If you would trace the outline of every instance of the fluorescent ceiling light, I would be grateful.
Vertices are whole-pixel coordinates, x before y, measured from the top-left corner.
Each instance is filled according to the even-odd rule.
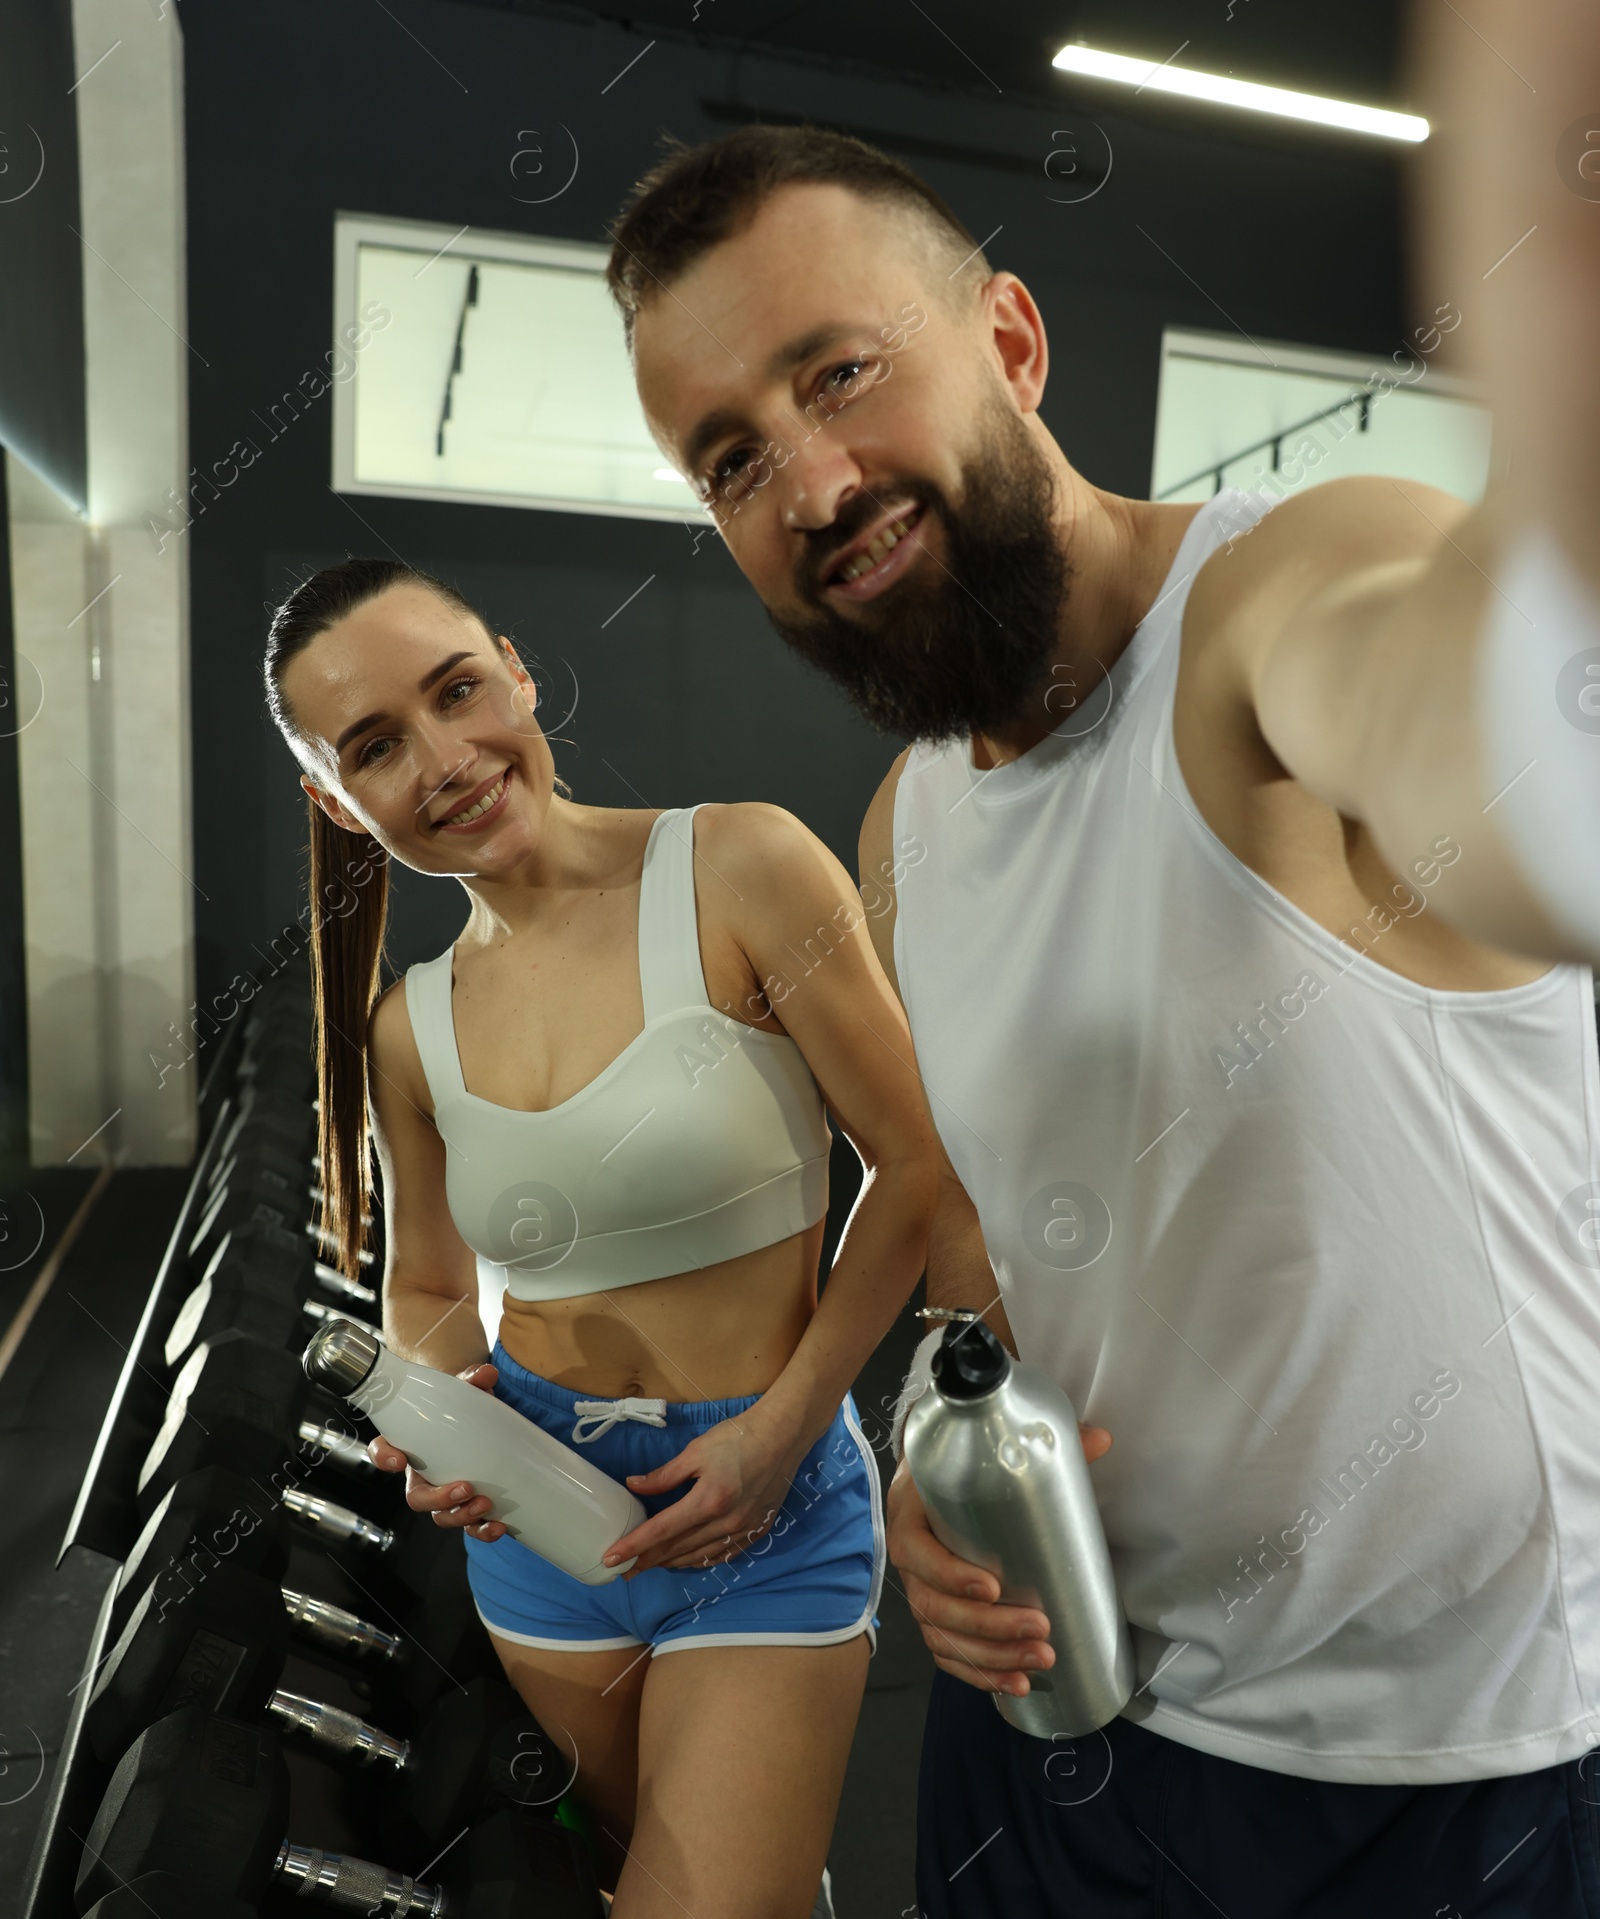
[[[1148,89],[1410,142],[1424,141],[1430,132],[1428,122],[1420,117],[1358,105],[1117,54],[1079,45],[1068,45],[1055,55],[1053,65],[1066,71],[1133,85],[1140,91]]]

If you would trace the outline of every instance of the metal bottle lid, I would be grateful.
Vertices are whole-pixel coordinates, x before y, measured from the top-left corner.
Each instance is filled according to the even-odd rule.
[[[310,1341],[303,1355],[303,1368],[310,1381],[347,1397],[364,1383],[376,1362],[381,1347],[372,1333],[349,1320],[336,1318],[323,1325]]]
[[[1010,1356],[993,1332],[979,1320],[963,1323],[951,1323],[929,1361],[929,1369],[940,1393],[948,1400],[971,1400],[993,1391],[1006,1377],[1010,1369]]]

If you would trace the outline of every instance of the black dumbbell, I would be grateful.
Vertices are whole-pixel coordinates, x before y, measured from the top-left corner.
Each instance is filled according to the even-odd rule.
[[[113,1595],[108,1637],[119,1637],[133,1606],[152,1578],[170,1568],[184,1568],[192,1585],[225,1559],[252,1573],[280,1581],[287,1577],[291,1547],[297,1531],[303,1542],[341,1562],[340,1555],[354,1546],[359,1554],[382,1555],[397,1552],[397,1532],[354,1510],[293,1486],[261,1485],[223,1466],[203,1468],[175,1483],[151,1514],[122,1567]],[[426,1545],[436,1552],[447,1549],[446,1535],[431,1527]],[[413,1529],[418,1515],[405,1514]]]
[[[314,1176],[317,1166],[314,1139],[304,1136],[295,1138],[263,1125],[246,1125],[241,1121],[219,1146],[207,1176],[207,1189],[215,1187],[238,1168],[266,1167],[297,1185]]]
[[[262,1032],[280,1029],[307,1034],[314,1032],[312,989],[308,960],[305,966],[293,971],[275,973],[249,1001],[245,1021],[245,1034],[252,1037]],[[289,963],[280,959],[276,962],[280,967]]]
[[[187,1566],[198,1579],[226,1558],[247,1572],[280,1581],[288,1573],[290,1518],[276,1489],[264,1488],[225,1467],[214,1466],[191,1473],[170,1487],[146,1522],[118,1573],[107,1629],[107,1643],[116,1643],[136,1602],[155,1574],[176,1566]]]
[[[311,1102],[316,1083],[314,1063],[308,1058],[302,1061],[296,1052],[277,1051],[251,1059],[241,1059],[236,1084],[241,1094],[252,1094],[279,1102],[303,1106]]]
[[[138,1576],[146,1578],[193,1547],[200,1558],[233,1556],[235,1534],[255,1520],[282,1528],[284,1521],[271,1519],[273,1507],[280,1504],[297,1529],[280,1537],[299,1538],[331,1556],[363,1589],[376,1584],[381,1603],[409,1620],[420,1608],[431,1618],[438,1609],[441,1567],[453,1576],[461,1575],[465,1561],[450,1533],[396,1499],[392,1525],[297,1484],[297,1472],[283,1469],[263,1482],[220,1465],[200,1469],[175,1482],[151,1511],[127,1564],[142,1556]]]
[[[310,1332],[327,1317],[351,1317],[348,1304],[356,1292],[377,1303],[372,1290],[338,1277],[339,1306],[316,1294],[336,1290],[326,1286],[321,1275],[333,1271],[317,1261],[304,1239],[257,1225],[231,1232],[218,1241],[198,1281],[180,1306],[163,1348],[167,1366],[174,1369],[198,1343],[228,1328],[244,1332],[272,1344],[302,1347]],[[358,1320],[381,1341],[382,1333],[369,1322]]]
[[[89,1919],[257,1919],[258,1908],[240,1899],[219,1894],[193,1880],[164,1871],[143,1874],[102,1897],[90,1908]]]
[[[307,1236],[312,1239],[319,1251],[331,1258],[338,1254],[339,1247],[332,1233],[315,1220],[307,1223],[304,1229]],[[359,1251],[359,1262],[362,1268],[373,1266],[378,1260],[378,1253],[372,1247],[364,1246]],[[370,1234],[372,1228],[372,1222],[369,1218],[366,1225]]]
[[[314,1218],[320,1211],[320,1192],[313,1169],[297,1169],[291,1176],[271,1166],[240,1162],[233,1166],[207,1190],[185,1255],[191,1261],[206,1255],[219,1236],[244,1224],[262,1222],[291,1233],[315,1233]]]
[[[266,1716],[281,1734],[292,1735],[351,1775],[352,1796],[363,1811],[362,1828],[380,1834],[379,1843],[404,1865],[430,1860],[440,1847],[498,1803],[519,1804],[551,1811],[571,1782],[571,1768],[502,1677],[480,1675],[442,1691],[410,1737],[400,1737],[344,1709],[279,1687],[267,1701]]]
[[[316,1154],[317,1116],[308,1102],[273,1094],[271,1090],[250,1088],[242,1091],[218,1148],[219,1157],[229,1154],[243,1141],[268,1138],[281,1148],[309,1156]]]
[[[243,1089],[215,1151],[218,1162],[234,1153],[247,1153],[259,1144],[269,1145],[275,1152],[292,1155],[298,1164],[309,1165],[316,1160],[318,1145],[318,1118],[310,1104],[296,1097],[278,1095],[270,1089]]]
[[[164,1567],[145,1584],[126,1613],[120,1634],[95,1675],[84,1721],[91,1748],[105,1764],[115,1759],[138,1731],[166,1712],[192,1701],[241,1716],[263,1710],[279,1682],[293,1638],[324,1658],[377,1672],[409,1665],[415,1668],[420,1696],[437,1698],[444,1689],[483,1674],[493,1661],[484,1631],[433,1644],[379,1627],[344,1608],[278,1583],[277,1578],[222,1560],[205,1569],[188,1560]]]
[[[181,1569],[170,1569],[152,1579],[136,1603],[116,1644],[101,1662],[85,1712],[84,1733],[94,1754],[104,1764],[114,1763],[140,1731],[166,1714],[191,1703],[243,1717],[263,1710],[289,1651],[289,1619],[278,1587],[225,1563],[191,1587]]]
[[[168,1488],[183,1475],[209,1463],[223,1464],[263,1482],[287,1467],[300,1439],[322,1447],[324,1434],[349,1436],[349,1407],[310,1386],[296,1353],[234,1329],[223,1329],[193,1348],[173,1382],[160,1426],[141,1465],[136,1482],[136,1501],[141,1517],[146,1519]],[[363,1446],[348,1443],[326,1448],[337,1463],[363,1471],[372,1470]]]
[[[258,1010],[258,1016],[247,1021],[241,1057],[258,1058],[282,1051],[297,1058],[303,1052],[314,1059],[315,1025],[306,1001],[301,1000],[264,1004]]]
[[[443,1856],[438,1884],[423,1884],[386,1867],[296,1844],[282,1837],[289,1822],[289,1774],[280,1743],[270,1730],[192,1707],[167,1716],[144,1731],[119,1762],[88,1833],[76,1879],[75,1902],[81,1914],[121,1886],[140,1886],[145,1876],[164,1872],[205,1885],[218,1898],[259,1902],[273,1884],[342,1910],[447,1919],[509,1919],[537,1912],[542,1919],[599,1919],[601,1907],[590,1864],[577,1835],[558,1823],[504,1808],[473,1828]]]
[[[320,1751],[389,1774],[392,1840],[407,1854],[414,1834],[430,1850],[461,1829],[488,1796],[528,1803],[561,1796],[560,1758],[502,1677],[485,1672],[487,1641],[481,1629],[464,1646],[411,1645],[337,1606],[278,1585],[275,1579],[226,1560],[199,1566],[192,1560],[164,1570],[144,1587],[96,1678],[84,1716],[85,1735],[99,1760],[110,1765],[148,1723],[190,1704],[242,1718],[263,1711],[292,1727]],[[292,1636],[325,1658],[381,1667],[408,1658],[438,1675],[432,1703],[413,1739],[400,1738],[339,1707],[279,1688]],[[474,1663],[465,1671],[456,1669],[462,1649]]]
[[[303,1262],[307,1271],[292,1282],[297,1292],[306,1297],[312,1283],[333,1296],[367,1308],[376,1308],[379,1295],[370,1287],[352,1280],[317,1258],[314,1249],[306,1243],[315,1234],[315,1227],[309,1222],[298,1228],[285,1229],[260,1221],[233,1230],[223,1237],[232,1248],[261,1247],[265,1262],[297,1268]],[[206,1264],[216,1257],[215,1251],[208,1253]]]
[[[284,1232],[299,1234],[310,1230],[310,1199],[284,1191],[261,1192],[249,1189],[247,1183],[230,1178],[209,1191],[184,1252],[190,1262],[209,1257],[210,1249],[221,1236],[242,1226],[262,1224]]]
[[[266,1223],[286,1232],[303,1232],[315,1238],[320,1235],[315,1216],[321,1212],[323,1195],[315,1167],[234,1156],[219,1166],[199,1208],[199,1216],[185,1252],[191,1262],[206,1255],[218,1236],[246,1223]]]
[[[241,1049],[235,1076],[240,1084],[308,1093],[315,1081],[316,1057],[308,1036],[287,1034],[282,1036],[266,1035],[258,1042]]]
[[[406,1526],[398,1536],[350,1509],[291,1488],[280,1496],[218,1466],[188,1476],[173,1488],[150,1518],[122,1569],[113,1601],[106,1639],[118,1643],[133,1612],[155,1576],[173,1571],[194,1587],[224,1562],[281,1587],[289,1580],[290,1544],[296,1536],[320,1551],[363,1593],[368,1610],[382,1614],[382,1624],[293,1592],[284,1600],[292,1623],[318,1650],[338,1659],[358,1658],[383,1709],[414,1712],[431,1702],[445,1685],[494,1666],[466,1579],[463,1555],[446,1533],[405,1508]],[[318,1621],[306,1617],[313,1604],[321,1609]]]
[[[239,1129],[229,1145],[219,1147],[213,1157],[206,1188],[211,1191],[240,1166],[265,1165],[296,1182],[317,1180],[320,1167],[315,1129],[302,1132],[256,1120]]]

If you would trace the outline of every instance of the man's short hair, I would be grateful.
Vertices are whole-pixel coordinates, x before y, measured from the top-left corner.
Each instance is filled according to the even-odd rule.
[[[818,127],[751,125],[692,148],[668,135],[667,157],[638,181],[612,233],[614,242],[605,281],[622,313],[630,352],[636,318],[645,301],[666,288],[703,254],[748,226],[774,191],[790,184],[815,183],[840,185],[870,202],[903,210],[936,272],[930,290],[953,308],[959,293],[952,276],[964,265],[960,289],[987,279],[992,271],[970,232],[945,201],[911,170],[861,139]]]

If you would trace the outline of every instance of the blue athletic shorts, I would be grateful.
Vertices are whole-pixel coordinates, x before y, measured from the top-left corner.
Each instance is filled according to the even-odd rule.
[[[932,1682],[918,1782],[916,1919],[1324,1919],[1600,1919],[1600,1761],[1595,1754],[1523,1774],[1444,1783],[1390,1785],[1318,1781],[1267,1770],[1198,1751],[1122,1717],[1076,1741],[1043,1741],[1013,1728],[994,1707],[992,1697],[937,1669]]]
[[[628,1579],[589,1587],[506,1534],[491,1545],[465,1535],[468,1576],[479,1615],[493,1633],[514,1643],[549,1649],[596,1650],[648,1645],[652,1654],[691,1645],[829,1645],[866,1633],[875,1652],[878,1602],[886,1567],[886,1541],[876,1458],[860,1429],[854,1398],[847,1394],[831,1425],[808,1452],[771,1528],[729,1560],[701,1570],[656,1566]],[[619,1482],[674,1459],[699,1433],[751,1407],[758,1395],[706,1401],[595,1401],[523,1368],[497,1343],[491,1358],[500,1371],[495,1394]],[[641,1501],[651,1517],[693,1490],[694,1480]],[[658,1409],[666,1422],[660,1426],[607,1413],[627,1406]]]

